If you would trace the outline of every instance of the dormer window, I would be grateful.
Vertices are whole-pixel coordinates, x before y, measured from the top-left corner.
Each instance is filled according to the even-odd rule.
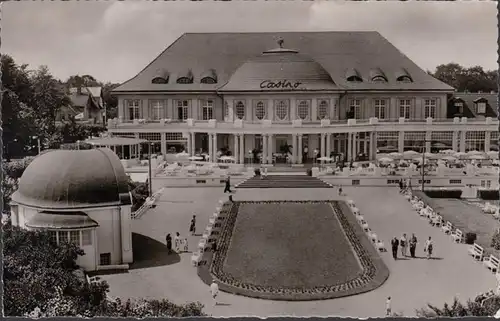
[[[151,82],[154,84],[167,84],[169,79],[169,75],[168,71],[161,69],[159,70],[158,70],[156,74],[153,78]]]
[[[361,77],[357,76],[351,76],[347,78],[347,81],[352,82],[361,82],[363,81]]]
[[[363,80],[362,78],[356,69],[348,69],[346,73],[346,78],[348,82],[363,82]]]
[[[168,80],[163,78],[164,77],[156,77],[152,79],[152,83],[155,84],[164,84],[168,83]]]
[[[477,105],[477,112],[478,114],[482,114],[486,113],[486,103],[484,102],[478,102]]]
[[[201,81],[202,84],[216,84],[216,80],[214,78],[210,77],[204,77],[206,78],[202,78]]]
[[[383,82],[387,82],[387,80],[382,76],[376,76],[372,78],[372,82],[380,83]]]
[[[463,102],[459,101],[456,101],[454,105],[456,109],[459,114],[463,114]]]
[[[412,77],[410,77],[406,75],[402,75],[404,76],[399,76],[397,79],[398,82],[405,83],[411,83],[413,82],[411,78]]]
[[[192,82],[192,80],[186,77],[180,77],[182,78],[178,78],[177,81],[178,84],[191,84]]]

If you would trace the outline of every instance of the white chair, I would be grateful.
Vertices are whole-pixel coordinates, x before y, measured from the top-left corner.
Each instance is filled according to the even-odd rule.
[[[361,224],[362,227],[365,232],[368,232],[369,231],[369,227],[367,222],[366,221],[362,221]]]
[[[384,242],[380,240],[378,240],[376,244],[376,248],[381,252],[385,252],[386,250]]]
[[[191,257],[191,262],[193,266],[198,266],[201,259],[201,255],[200,252],[194,252]]]
[[[216,219],[212,217],[212,218],[209,219],[209,226],[212,227],[215,223]]]
[[[199,251],[203,252],[205,249],[207,243],[207,239],[206,238],[202,238],[198,244],[198,247]]]
[[[358,215],[357,214],[356,219],[358,222],[358,223],[362,223],[360,222],[364,221],[364,217],[362,215]]]

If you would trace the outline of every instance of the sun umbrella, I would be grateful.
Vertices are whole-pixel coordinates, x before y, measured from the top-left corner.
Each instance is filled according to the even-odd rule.
[[[447,161],[455,161],[458,159],[450,155],[448,155],[443,157],[440,159]]]
[[[188,157],[189,155],[189,154],[185,152],[180,152],[182,153],[177,153],[176,156],[178,158],[184,157]]]
[[[433,147],[438,148],[445,148],[449,147],[449,146],[443,143],[437,142],[439,143],[436,143],[432,144]]]
[[[387,163],[395,161],[391,158],[387,157],[384,157],[377,160],[382,163]]]
[[[484,160],[488,158],[486,156],[477,154],[478,155],[469,155],[468,158],[472,160]]]
[[[499,157],[499,155],[497,151],[490,151],[488,152],[487,153],[488,157],[490,157],[492,159],[498,159]]]
[[[204,158],[200,156],[192,156],[187,159],[195,161],[203,160]]]
[[[439,153],[451,155],[449,154],[455,154],[456,152],[454,150],[450,149],[445,149],[447,150],[443,150],[439,151]]]
[[[321,157],[317,159],[320,161],[330,161],[333,159],[329,157]]]
[[[457,158],[464,158],[468,155],[466,153],[460,152],[456,152],[453,156]]]
[[[398,159],[402,157],[403,155],[401,153],[397,152],[392,152],[388,154],[388,156],[394,159]]]
[[[483,152],[475,150],[473,150],[468,152],[467,151],[467,155],[482,155],[483,153]]]
[[[424,155],[426,159],[435,159],[437,155],[431,153],[425,152]]]
[[[421,154],[417,152],[412,150],[407,151],[403,152],[403,157],[406,159],[411,159],[416,157],[420,155]]]

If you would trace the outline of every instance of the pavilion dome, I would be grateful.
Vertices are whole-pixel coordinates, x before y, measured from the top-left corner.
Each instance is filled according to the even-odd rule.
[[[333,89],[337,88],[330,75],[321,65],[312,58],[306,55],[300,53],[296,50],[283,48],[283,42],[279,41],[279,48],[266,51],[242,64],[233,74],[227,84],[221,88],[222,91],[231,90],[290,90],[294,89],[307,90],[318,90]],[[288,83],[289,85],[279,86],[280,81],[283,84]],[[269,83],[278,84],[278,86],[269,85]]]
[[[128,179],[120,160],[114,152],[106,148],[76,151],[72,150],[56,150],[40,155],[27,167],[20,180],[18,190],[12,195],[12,201],[18,204],[43,209],[73,210],[77,208],[82,208],[123,205],[130,204],[128,185]]]

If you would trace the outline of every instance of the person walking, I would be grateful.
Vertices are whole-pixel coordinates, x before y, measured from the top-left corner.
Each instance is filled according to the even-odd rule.
[[[412,237],[410,239],[409,244],[410,250],[410,254],[412,258],[415,258],[416,247],[418,240],[417,242],[417,237],[412,232]]]
[[[407,241],[406,234],[403,234],[403,235],[400,239],[399,245],[400,243],[402,257],[406,257],[407,255]]]
[[[403,191],[403,183],[402,178],[399,182],[400,193],[404,192]]]
[[[433,249],[433,243],[430,236],[429,237],[425,244],[424,251],[425,252],[427,253],[427,259],[430,259],[432,257]]]
[[[191,232],[191,235],[194,236],[196,232],[196,215],[193,215],[193,216],[190,223],[189,232]]]
[[[399,240],[395,236],[391,241],[392,252],[394,260],[397,260],[397,253],[399,245]]]
[[[170,234],[167,234],[166,238],[166,242],[167,246],[168,254],[171,254],[172,250],[172,238]]]
[[[180,233],[178,232],[176,232],[176,234],[174,238],[174,244],[175,250],[178,254],[180,251],[180,241],[181,243]]]
[[[391,316],[392,314],[391,301],[391,297],[388,297],[386,301],[386,316]]]
[[[184,248],[184,252],[188,252],[189,251],[188,240],[187,238],[184,238],[183,243]]]
[[[338,193],[339,196],[342,196],[343,191],[341,186],[339,186]]]
[[[216,280],[212,280],[212,282],[210,286],[210,291],[213,299],[214,305],[215,307],[218,303],[217,300],[218,292],[219,294],[219,289],[218,284],[214,281]]]
[[[230,190],[231,185],[230,182],[230,176],[228,175],[225,181],[225,186],[224,193],[228,192],[231,193],[232,193],[231,188]]]

